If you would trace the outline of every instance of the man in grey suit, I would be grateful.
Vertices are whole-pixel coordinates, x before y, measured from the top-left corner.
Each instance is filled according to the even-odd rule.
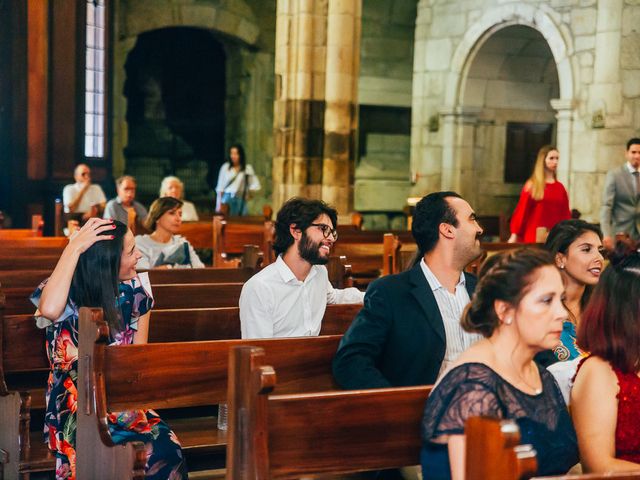
[[[612,250],[616,233],[627,233],[635,241],[640,240],[640,138],[632,138],[627,143],[627,149],[625,155],[627,162],[623,165],[609,171],[606,177],[603,195],[600,219],[601,227],[604,236],[603,241],[603,247]]]

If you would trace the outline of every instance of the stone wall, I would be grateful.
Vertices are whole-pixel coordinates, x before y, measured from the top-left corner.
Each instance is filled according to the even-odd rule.
[[[364,0],[363,5],[361,53],[359,88],[359,104],[399,106],[409,107],[411,103],[413,47],[417,0],[384,0],[368,1]]]
[[[528,0],[513,2],[501,0],[420,0],[418,7],[415,36],[412,114],[412,169],[419,177],[414,189],[416,195],[439,189],[456,189],[473,199],[476,195],[479,175],[478,164],[495,166],[503,161],[504,151],[500,145],[504,140],[499,131],[492,132],[493,148],[485,148],[487,126],[477,121],[483,112],[468,108],[462,95],[471,65],[483,46],[502,29],[514,25],[527,26],[538,31],[548,44],[557,70],[558,86],[557,97],[549,102],[556,117],[556,138],[560,153],[559,177],[568,188],[572,208],[578,208],[588,220],[598,220],[599,197],[606,170],[623,162],[624,144],[640,127],[640,35],[637,21],[640,17],[640,5],[635,0]],[[502,187],[505,195],[481,202],[486,214],[496,213],[516,198],[518,188]]]
[[[275,0],[118,0],[115,4],[116,30],[115,34],[113,76],[114,108],[112,153],[114,176],[128,170],[125,152],[129,142],[129,133],[126,119],[127,101],[123,94],[126,79],[124,65],[140,34],[160,29],[174,27],[191,27],[208,31],[223,45],[226,61],[224,142],[227,146],[238,141],[245,146],[248,162],[252,164],[264,187],[249,203],[250,211],[259,212],[262,204],[270,202],[271,190],[271,161],[273,149],[272,133],[273,115],[274,77]],[[209,165],[208,182],[215,184],[218,167],[224,160],[224,150]],[[188,189],[189,183],[202,185],[207,170],[200,168],[192,173],[198,179],[184,179]],[[154,162],[165,171],[168,159],[161,154]],[[203,209],[211,208],[214,193],[210,192],[211,203],[201,205]],[[183,170],[184,175],[190,174]]]
[[[373,2],[364,0],[363,7],[360,73],[358,99],[360,106],[359,156],[355,176],[355,209],[363,213],[365,227],[372,229],[386,229],[397,226],[395,218],[403,218],[401,213],[411,189],[409,165],[410,111],[411,104],[413,48],[417,0],[382,0]]]

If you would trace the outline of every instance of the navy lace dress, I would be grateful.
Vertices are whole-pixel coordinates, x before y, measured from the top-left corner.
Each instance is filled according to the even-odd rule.
[[[563,474],[579,461],[576,434],[561,393],[552,375],[543,368],[539,367],[543,390],[541,394],[531,395],[523,392],[506,381],[488,366],[480,363],[467,363],[452,369],[434,389],[427,401],[422,424],[423,447],[420,454],[424,480],[442,480],[451,478],[447,442],[447,435],[463,434],[465,422],[469,417],[482,415],[515,420],[519,426],[522,444],[532,444],[537,453],[539,475]]]

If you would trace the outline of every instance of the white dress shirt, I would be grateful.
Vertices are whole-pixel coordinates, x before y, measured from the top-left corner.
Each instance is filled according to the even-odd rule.
[[[443,374],[453,362],[457,359],[459,355],[477,341],[483,337],[479,334],[473,334],[465,332],[462,328],[460,324],[461,317],[465,307],[471,301],[466,286],[466,280],[463,272],[461,272],[460,278],[455,288],[455,293],[451,293],[444,287],[422,259],[420,263],[423,272],[436,300],[444,324],[446,343],[445,354],[440,371],[439,376]]]
[[[242,338],[261,338],[315,336],[320,333],[322,321],[327,304],[336,304],[363,303],[364,293],[354,288],[334,289],[328,279],[326,266],[314,265],[304,281],[299,281],[280,255],[277,260],[263,269],[247,281],[243,286],[239,301]]]
[[[90,210],[91,207],[98,204],[106,203],[106,197],[101,187],[96,184],[91,184],[83,196],[73,213],[84,213]],[[79,183],[66,185],[63,190],[63,204],[65,213],[69,213],[69,204],[76,199],[83,187],[83,185]]]

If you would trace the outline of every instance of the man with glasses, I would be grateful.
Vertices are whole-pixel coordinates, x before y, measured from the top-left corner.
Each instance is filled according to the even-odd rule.
[[[278,213],[275,228],[275,241],[273,247],[278,256],[276,261],[262,270],[245,283],[239,300],[242,338],[262,338],[308,336],[318,335],[327,304],[343,303],[362,303],[364,294],[355,288],[335,289],[330,284],[326,267],[334,243],[337,239],[337,211],[321,201],[298,198],[292,198],[284,204]]]
[[[63,200],[64,210],[68,217],[81,221],[81,223],[92,217],[101,216],[106,204],[106,197],[102,189],[99,185],[91,183],[91,172],[89,167],[85,164],[79,164],[74,171],[74,175],[75,183],[65,186],[63,190]]]

